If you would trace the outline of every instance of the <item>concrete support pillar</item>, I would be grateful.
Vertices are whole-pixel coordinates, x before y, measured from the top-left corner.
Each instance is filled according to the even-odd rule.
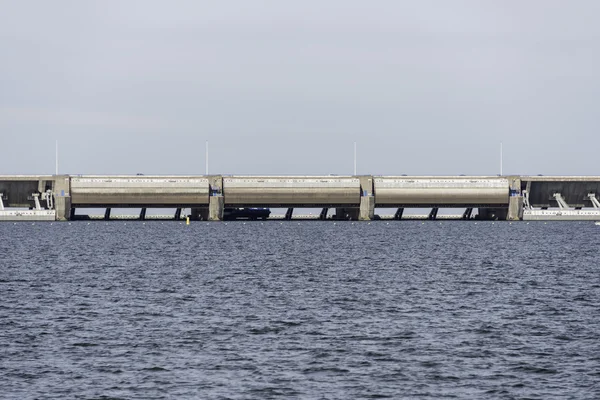
[[[70,177],[63,175],[59,175],[54,177],[53,185],[54,205],[56,213],[56,221],[65,221],[70,219],[71,215],[71,207],[70,184]]]
[[[209,199],[209,210],[208,221],[222,221],[224,212],[224,196],[211,196]]]
[[[467,220],[471,219],[472,211],[473,213],[473,208],[466,208],[466,209],[463,213],[462,218],[463,220]]]
[[[322,220],[326,220],[329,208],[323,208],[320,214],[319,219]]]
[[[344,207],[336,208],[336,213],[333,219],[340,220],[357,220],[366,221],[373,220],[374,218],[375,199],[373,191],[373,177],[368,175],[364,176],[353,176],[360,180],[360,203],[359,207]]]
[[[285,219],[286,220],[291,220],[293,214],[294,208],[289,208],[286,210]]]
[[[394,220],[401,220],[403,215],[404,209],[405,208],[398,208],[394,215]]]
[[[374,215],[375,197],[373,196],[362,196],[361,199],[359,215],[359,220],[364,221],[369,221],[374,219]]]
[[[512,221],[517,221],[523,219],[523,206],[524,202],[521,188],[522,184],[520,176],[508,176],[509,184],[509,207],[508,207],[506,219]]]
[[[224,206],[225,202],[223,186],[223,179],[221,175],[212,175],[207,177],[209,181],[209,205],[205,214],[200,212],[200,217],[209,221],[222,221],[224,217]]]
[[[523,202],[523,196],[515,196],[509,198],[509,205],[507,217],[507,220],[512,221],[518,221],[523,219],[523,209],[524,211]]]
[[[433,207],[429,214],[427,219],[430,220],[435,220],[437,219],[437,215],[439,211],[439,208],[435,207]]]

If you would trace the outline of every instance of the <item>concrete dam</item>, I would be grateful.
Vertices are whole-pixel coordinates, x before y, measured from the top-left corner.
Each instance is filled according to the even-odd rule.
[[[138,219],[147,219],[146,209],[175,209],[174,220],[188,217],[193,220],[223,221],[226,209],[261,208],[287,208],[284,219],[293,219],[295,209],[310,208],[321,208],[322,212],[316,219],[357,220],[369,221],[380,218],[376,209],[394,209],[394,215],[387,218],[397,220],[408,219],[404,211],[410,208],[429,209],[425,219],[436,220],[440,208],[460,208],[464,210],[459,219],[506,220],[513,221],[547,219],[586,220],[600,220],[600,176],[377,176],[371,175],[349,176],[234,176],[212,175],[199,176],[89,175],[0,175],[0,221],[40,220],[63,221],[76,219],[81,209],[105,209],[104,219],[111,219],[111,210],[117,208],[136,208],[141,210]],[[189,208],[189,214],[181,214]]]

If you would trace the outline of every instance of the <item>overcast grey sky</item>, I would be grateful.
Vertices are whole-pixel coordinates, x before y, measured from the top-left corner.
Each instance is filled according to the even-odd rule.
[[[504,172],[520,174],[600,174],[599,98],[600,92],[600,1],[322,1],[0,1],[0,174],[54,173],[54,144],[59,141],[60,173],[111,174],[121,173],[204,174],[204,141],[210,142],[210,173],[233,174],[352,174],[354,140],[358,145],[358,172],[364,174],[499,174],[499,145],[504,142]]]

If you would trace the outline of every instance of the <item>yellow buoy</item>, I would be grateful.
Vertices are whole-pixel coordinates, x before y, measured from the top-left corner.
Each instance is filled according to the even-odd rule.
[[[186,225],[189,225],[190,221],[190,219],[188,215],[186,218]]]

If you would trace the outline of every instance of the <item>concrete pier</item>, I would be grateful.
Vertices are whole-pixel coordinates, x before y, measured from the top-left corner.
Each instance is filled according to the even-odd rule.
[[[150,208],[177,208],[181,218],[186,217],[188,208],[192,220],[221,221],[226,208],[287,208],[290,220],[296,208],[335,209],[332,219],[368,221],[381,218],[377,213],[378,209],[389,208],[397,210],[391,219],[398,220],[410,218],[409,208],[430,209],[429,219],[439,218],[438,213],[441,208],[463,208],[462,220],[483,219],[519,221],[525,219],[600,219],[600,177],[594,176],[375,176],[368,175],[352,176],[143,176],[121,175],[117,176],[55,175],[16,175],[0,177],[0,220],[19,220],[22,209],[29,210],[28,218],[55,216],[55,220],[65,221],[81,215],[80,209],[97,208],[106,209],[105,218],[111,219],[111,208],[140,208],[139,219],[149,218],[145,211]],[[316,220],[328,219],[326,210]]]

